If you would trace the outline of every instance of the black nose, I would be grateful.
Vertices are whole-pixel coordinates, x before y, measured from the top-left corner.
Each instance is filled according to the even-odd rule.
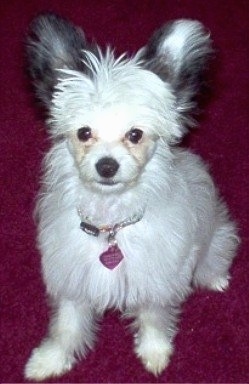
[[[114,159],[110,157],[106,157],[102,158],[95,164],[97,171],[100,176],[107,178],[113,177],[116,173],[119,167],[119,166],[118,162]]]

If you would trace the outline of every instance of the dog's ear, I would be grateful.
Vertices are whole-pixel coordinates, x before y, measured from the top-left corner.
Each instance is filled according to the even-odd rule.
[[[58,77],[64,76],[57,69],[85,70],[85,66],[83,62],[83,50],[89,48],[82,30],[81,30],[62,18],[52,13],[45,13],[40,15],[31,23],[27,41],[27,54],[29,71],[33,80],[39,99],[49,108],[54,88],[58,81]]]
[[[191,120],[188,120],[188,114],[195,106],[195,98],[201,87],[209,60],[213,53],[210,36],[199,21],[185,19],[180,19],[166,24],[162,28],[155,32],[149,41],[148,45],[141,50],[141,54],[142,58],[145,62],[145,67],[155,73],[163,80],[171,84],[177,100],[177,108],[185,123],[191,123]]]

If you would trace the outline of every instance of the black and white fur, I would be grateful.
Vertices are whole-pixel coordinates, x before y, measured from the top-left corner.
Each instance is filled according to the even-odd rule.
[[[229,268],[234,256],[238,240],[234,224],[230,221],[226,205],[221,201],[211,178],[199,157],[176,147],[175,143],[181,139],[191,121],[189,116],[195,105],[195,99],[209,57],[212,52],[209,35],[197,20],[177,20],[163,26],[135,56],[130,58],[126,54],[116,59],[110,47],[103,51],[96,45],[88,43],[82,31],[63,19],[53,14],[44,14],[35,19],[31,26],[27,47],[30,71],[35,84],[37,95],[46,107],[49,115],[47,123],[53,144],[45,159],[45,170],[37,211],[39,219],[38,243],[42,256],[42,271],[48,294],[52,299],[54,310],[47,338],[33,352],[25,368],[25,374],[28,379],[43,380],[50,376],[60,375],[72,368],[77,356],[84,356],[95,340],[97,320],[107,308],[114,307],[133,319],[135,330],[135,352],[147,370],[157,375],[161,373],[167,365],[173,350],[173,339],[176,332],[176,322],[182,303],[196,285],[216,290],[228,288]],[[96,226],[113,225],[142,212],[142,220],[120,230],[116,238],[125,259],[111,271],[99,262],[99,256],[108,246],[105,233],[95,238],[80,230],[79,208]]]

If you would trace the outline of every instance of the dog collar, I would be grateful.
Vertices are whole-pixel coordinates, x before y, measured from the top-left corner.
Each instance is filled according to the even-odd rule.
[[[86,234],[98,237],[100,233],[108,233],[107,240],[109,245],[108,249],[99,256],[99,258],[102,264],[109,269],[113,269],[121,262],[124,257],[120,249],[117,244],[116,235],[118,231],[130,225],[134,224],[138,222],[142,219],[143,215],[143,211],[123,221],[112,226],[105,225],[98,227],[89,222],[89,217],[84,217],[82,211],[78,208],[78,212],[81,219],[80,227]]]
[[[134,224],[138,222],[142,219],[144,212],[142,211],[125,220],[122,221],[112,226],[108,225],[103,225],[98,227],[92,224],[88,216],[84,216],[80,208],[79,207],[78,212],[81,220],[80,227],[84,232],[88,234],[93,236],[98,237],[100,233],[108,233],[107,240],[109,245],[113,245],[117,243],[116,239],[116,235],[118,231],[130,225]]]

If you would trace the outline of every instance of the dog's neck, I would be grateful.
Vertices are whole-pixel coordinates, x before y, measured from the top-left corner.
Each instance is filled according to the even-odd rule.
[[[126,191],[125,193],[117,194],[104,195],[97,193],[93,193],[90,191],[84,191],[78,201],[77,207],[78,211],[80,210],[81,214],[90,221],[90,223],[97,227],[105,226],[105,225],[114,227],[117,224],[130,219],[131,217],[141,216],[141,212],[144,212],[147,204],[146,199],[142,199],[140,193],[134,193],[134,191]]]

